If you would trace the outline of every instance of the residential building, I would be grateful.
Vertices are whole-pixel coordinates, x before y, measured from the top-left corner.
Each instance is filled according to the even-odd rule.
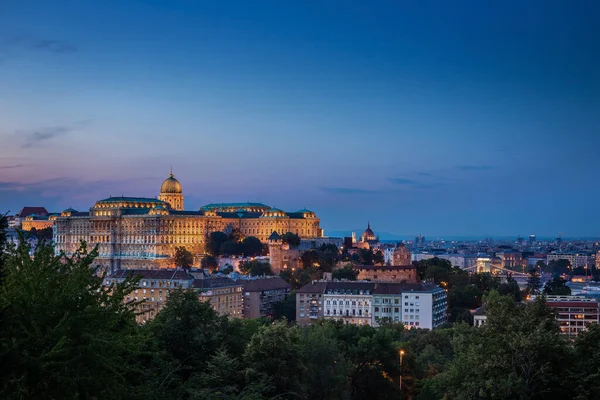
[[[136,321],[141,324],[153,319],[166,303],[171,292],[180,289],[197,293],[201,301],[208,301],[212,308],[220,315],[226,315],[234,317],[243,317],[243,304],[242,289],[244,283],[224,277],[216,277],[204,276],[202,272],[192,274],[182,270],[174,269],[166,269],[152,270],[142,269],[136,270],[130,269],[128,270],[120,270],[107,276],[104,283],[109,288],[111,284],[123,282],[127,278],[139,277],[138,287],[128,296],[123,300],[127,302],[144,301],[136,306]],[[203,277],[198,279],[194,275]]]
[[[138,323],[142,324],[154,318],[159,311],[163,308],[171,292],[179,289],[192,290],[193,286],[194,277],[183,270],[168,269],[160,270],[120,270],[106,277],[104,284],[108,287],[115,283],[122,283],[125,279],[130,278],[139,277],[138,287],[124,299],[127,302],[144,301],[136,306],[136,319]]]
[[[305,285],[299,291],[296,299],[297,311],[297,320],[300,325],[307,325],[320,318],[344,321],[348,323],[363,325],[379,326],[382,321],[401,322],[408,328],[434,329],[446,322],[447,298],[446,291],[430,283],[394,283],[355,281],[320,281]]]
[[[243,290],[243,282],[225,277],[205,277],[200,279],[194,279],[193,288],[197,291],[201,301],[208,301],[211,306],[220,316],[224,315],[237,318],[243,318],[244,305]]]
[[[323,295],[327,287],[327,282],[321,281],[314,281],[299,289],[296,294],[296,319],[298,324],[302,326],[311,324],[315,320],[322,319],[324,316]]]
[[[564,259],[569,261],[572,268],[585,267],[590,268],[595,265],[596,261],[595,257],[593,255],[585,253],[551,253],[547,255],[546,263],[548,264],[554,260]]]
[[[350,281],[344,282],[328,282],[323,295],[325,307],[324,319],[341,320],[347,323],[362,325],[373,325],[372,311],[373,291],[376,284],[367,282],[354,282]]]
[[[487,319],[486,310],[485,304],[473,311],[472,312],[474,323],[474,327],[480,327],[484,325]]]
[[[286,281],[279,277],[264,277],[262,278],[251,278],[247,280],[239,281],[243,283],[244,306],[243,315],[244,318],[273,318],[276,304],[284,300],[291,291],[291,287]]]
[[[597,298],[588,298],[584,296],[546,296],[546,304],[556,312],[556,319],[562,333],[570,337],[575,337],[579,333],[586,330],[592,324],[596,324],[600,322],[600,304]]]

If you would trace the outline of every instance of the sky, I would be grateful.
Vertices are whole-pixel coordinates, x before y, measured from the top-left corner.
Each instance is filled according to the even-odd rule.
[[[306,207],[316,212],[326,233],[364,229],[369,221],[376,234],[454,236],[529,235],[599,236],[600,88],[600,2],[540,0],[464,1],[429,0],[351,1],[54,0],[7,0],[0,2],[0,211],[16,212],[24,206],[44,206],[51,212],[71,207],[86,211],[96,200],[117,195],[155,197],[171,168],[183,187],[187,210],[212,202],[257,201],[290,211]]]

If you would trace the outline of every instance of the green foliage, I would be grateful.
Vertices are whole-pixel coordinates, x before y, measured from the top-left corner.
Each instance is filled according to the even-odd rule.
[[[50,227],[38,230],[36,228],[32,228],[29,232],[30,235],[35,238],[39,240],[43,240],[50,241],[53,239],[53,229]]]
[[[230,240],[229,236],[222,232],[216,231],[218,232],[211,232],[207,241],[206,246],[206,252],[213,257],[217,257],[221,255],[221,247],[223,243]]]
[[[207,269],[211,273],[217,270],[218,266],[218,260],[214,257],[209,255],[205,255],[201,260],[201,261],[200,265],[202,269]]]
[[[257,238],[253,236],[250,236],[243,239],[241,248],[242,252],[245,257],[253,257],[260,256],[263,252],[264,247],[261,241]]]
[[[529,295],[536,295],[540,293],[541,283],[540,277],[536,269],[530,269],[529,272],[528,278],[525,291]]]
[[[291,292],[284,300],[277,303],[275,305],[274,313],[275,319],[284,319],[288,321],[296,321],[296,292]]]
[[[571,289],[566,285],[567,281],[563,278],[558,275],[551,280],[546,283],[543,290],[543,293],[549,295],[571,295]]]
[[[513,298],[500,296],[497,292],[491,292],[487,299],[487,320],[484,326],[476,329],[464,327],[458,329],[453,340],[455,356],[448,369],[434,378],[440,391],[438,398],[522,399],[543,399],[551,395],[555,398],[568,397],[567,385],[563,385],[569,363],[569,348],[564,338],[559,335],[559,330],[552,313],[541,299],[526,305],[514,303]]]
[[[500,295],[506,296],[510,296],[516,302],[521,302],[521,291],[519,286],[517,282],[513,278],[509,276],[506,281],[506,282],[499,285],[497,290]]]
[[[7,245],[7,237],[6,230],[8,226],[8,222],[6,216],[7,215],[0,215],[0,285],[2,284],[4,272],[5,256],[5,252]]]
[[[548,264],[548,268],[553,275],[556,275],[569,274],[571,265],[570,261],[565,259],[560,259],[556,260],[551,260]]]
[[[265,262],[258,260],[252,260],[248,261],[244,261],[240,262],[239,267],[240,272],[245,275],[257,276],[268,275],[274,275],[271,269],[271,265],[267,262]]]
[[[283,396],[283,398],[304,398],[305,387],[301,378],[306,372],[306,366],[302,361],[302,348],[299,329],[295,327],[290,327],[284,322],[276,322],[269,326],[261,327],[258,333],[253,336],[247,347],[244,358],[248,366],[245,374],[247,382],[259,382],[268,388],[265,393],[266,396]]]
[[[372,249],[362,249],[362,248],[358,250],[358,254],[359,258],[361,264],[366,265],[373,265],[374,263],[374,254]]]
[[[288,244],[291,248],[297,248],[300,244],[301,240],[299,236],[296,234],[291,232],[287,232],[281,237],[283,242]]]
[[[102,286],[103,276],[92,264],[97,251],[88,252],[84,244],[72,257],[55,256],[52,246],[41,243],[30,258],[30,247],[22,236],[18,247],[10,246],[4,257],[4,281],[0,289],[0,397],[4,399],[39,398],[135,398],[142,391],[140,386],[150,372],[140,362],[143,358],[143,338],[139,335],[132,308],[122,301],[133,290],[135,282],[129,280],[109,288]]]
[[[333,279],[342,280],[349,280],[354,281],[356,280],[358,275],[358,271],[353,268],[352,265],[347,265],[343,267],[336,270],[334,270],[332,275]]]
[[[179,246],[175,248],[174,262],[177,267],[181,267],[185,269],[189,269],[193,266],[194,258],[193,254],[188,250],[185,247]]]

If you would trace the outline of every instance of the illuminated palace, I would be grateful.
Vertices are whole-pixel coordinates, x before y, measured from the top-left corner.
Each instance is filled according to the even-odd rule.
[[[80,212],[70,208],[62,212],[55,220],[54,238],[57,254],[61,251],[71,254],[77,249],[81,241],[86,241],[89,247],[98,246],[98,264],[112,271],[123,268],[157,268],[174,267],[172,259],[176,247],[183,246],[193,253],[197,262],[204,252],[204,245],[209,234],[218,230],[230,234],[236,228],[245,236],[254,236],[266,243],[273,231],[282,234],[293,232],[305,240],[322,236],[320,221],[312,211],[304,209],[296,212],[287,212],[258,203],[237,203],[209,204],[196,211],[184,211],[184,196],[180,183],[172,174],[163,182],[158,198],[112,197],[97,201],[88,212]]]

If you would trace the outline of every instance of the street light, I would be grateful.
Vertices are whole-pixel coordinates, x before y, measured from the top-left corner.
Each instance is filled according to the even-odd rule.
[[[399,350],[400,364],[400,371],[399,386],[401,392],[402,390],[402,362],[404,353],[405,353],[403,349],[401,349]]]

